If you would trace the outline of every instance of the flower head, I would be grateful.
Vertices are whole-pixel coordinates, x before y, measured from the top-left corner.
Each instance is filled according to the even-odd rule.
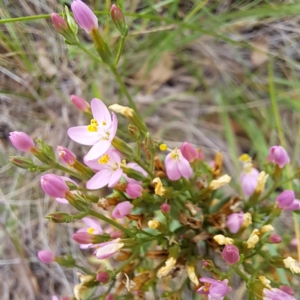
[[[91,107],[93,118],[88,126],[81,126],[73,127],[69,128],[68,133],[69,137],[76,142],[85,145],[93,145],[93,146],[85,157],[85,160],[88,161],[94,160],[105,154],[110,147],[112,141],[115,136],[117,129],[118,123],[116,115],[113,113],[111,114],[107,108],[101,100],[94,98],[91,102]]]
[[[38,252],[38,258],[44,263],[49,264],[55,261],[55,255],[52,251],[48,250],[42,250]]]
[[[240,259],[239,250],[236,246],[228,244],[226,244],[222,252],[222,258],[230,265],[237,263]]]
[[[276,288],[273,288],[269,289],[265,288],[263,291],[263,300],[296,300],[296,298],[295,298],[289,294],[280,289]]]
[[[66,194],[69,190],[69,188],[65,182],[61,177],[54,174],[48,174],[43,176],[42,176],[40,181],[43,189],[49,196],[57,198],[65,198]]]
[[[96,16],[88,6],[80,0],[74,0],[71,4],[72,12],[73,10],[74,17],[79,26],[84,29],[87,33],[92,33],[90,32],[94,29],[98,29],[98,20]]]
[[[75,95],[71,95],[71,98],[70,98],[75,107],[79,110],[83,112],[89,112],[90,110],[90,106],[88,102],[84,99],[80,97]]]
[[[290,163],[290,159],[285,149],[281,146],[274,146],[270,148],[269,153],[267,160],[272,162],[273,163],[278,165],[280,167],[278,168],[283,168],[286,164]]]
[[[176,148],[170,153],[166,156],[165,163],[167,175],[170,180],[175,181],[181,178],[181,177],[188,178],[192,175],[193,172],[191,167],[189,163],[186,158],[182,155],[181,150],[180,150]]]
[[[23,132],[14,131],[9,133],[9,138],[13,146],[18,150],[25,152],[30,152],[35,146],[33,141],[31,137],[27,134]]]
[[[200,287],[197,291],[197,293],[204,295],[208,295],[209,299],[212,300],[222,300],[232,289],[228,285],[228,280],[226,279],[222,281],[213,279],[211,278],[206,278],[205,277],[198,279],[201,280],[199,281],[204,283],[204,285]]]
[[[117,150],[113,149],[109,149],[106,154],[105,154],[96,160],[90,161],[86,161],[85,156],[84,160],[87,165],[94,170],[98,170],[98,172],[86,183],[86,187],[93,190],[101,188],[105,186],[112,187],[117,184],[123,173],[123,171],[121,168],[121,158],[120,154]]]
[[[130,214],[133,207],[133,206],[129,201],[125,201],[120,203],[119,202],[115,208],[112,213],[112,216],[115,218],[122,218]]]
[[[244,213],[242,212],[238,213],[234,213],[228,216],[227,218],[226,225],[231,233],[235,233],[234,234],[238,232],[242,226],[244,222]]]
[[[295,199],[295,195],[294,191],[290,190],[286,190],[281,193],[281,194],[277,196],[276,201],[277,203],[279,208],[285,208],[291,205]]]

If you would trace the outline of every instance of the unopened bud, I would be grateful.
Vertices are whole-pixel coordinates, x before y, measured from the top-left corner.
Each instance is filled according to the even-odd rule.
[[[55,223],[69,223],[73,220],[73,216],[63,212],[55,212],[57,213],[52,213],[46,216],[45,218],[50,220]]]
[[[52,251],[48,250],[42,250],[38,252],[38,258],[44,263],[49,264],[55,261],[55,255]]]
[[[130,135],[134,141],[140,141],[140,131],[135,125],[131,124],[129,124],[128,129]]]
[[[125,22],[124,16],[121,10],[117,5],[113,4],[110,11],[111,15],[111,17],[116,27],[123,37],[126,37],[128,33],[128,28]]]
[[[61,33],[62,31],[63,33],[63,31],[68,29],[68,26],[66,22],[60,15],[56,13],[52,13],[51,16],[51,18],[53,25],[57,31]]]
[[[30,171],[34,171],[38,168],[37,167],[34,163],[30,158],[26,158],[18,156],[13,156],[9,158],[10,162],[14,165],[23,169],[26,169]]]
[[[162,212],[162,213],[166,214],[170,212],[171,206],[167,203],[163,203],[160,207],[160,208]]]
[[[232,265],[236,263],[240,260],[239,250],[236,246],[227,244],[223,250],[222,253],[222,258],[230,265]]]
[[[280,236],[276,234],[272,234],[271,236],[270,234],[269,240],[271,243],[276,244],[281,243],[282,239],[281,236]]]
[[[71,98],[70,98],[75,107],[79,110],[83,112],[87,112],[86,113],[91,111],[90,105],[87,101],[80,97],[75,95],[71,95]]]
[[[102,272],[104,271],[97,273],[96,277],[97,281],[101,282],[102,283],[107,283],[110,279],[110,274],[107,272]]]

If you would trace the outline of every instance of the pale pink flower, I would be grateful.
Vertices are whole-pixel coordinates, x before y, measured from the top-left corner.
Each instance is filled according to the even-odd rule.
[[[84,99],[80,97],[75,95],[71,95],[71,97],[70,98],[75,107],[79,110],[83,112],[89,112],[90,110],[90,106],[88,102]]]
[[[243,191],[246,196],[251,196],[254,192],[257,186],[259,173],[258,169],[252,168],[248,171],[243,171],[241,174],[240,178],[241,184]]]
[[[111,187],[115,186],[121,177],[123,173],[121,166],[121,158],[120,154],[117,150],[113,149],[109,149],[106,154],[105,154],[98,159],[92,161],[88,161],[84,158],[85,163],[91,168],[98,171],[86,184],[86,188],[93,190],[99,189],[107,185]]]
[[[276,288],[269,289],[265,288],[264,290],[263,288],[263,300],[295,300],[297,299],[285,292],[280,289]]]
[[[226,225],[231,233],[235,233],[234,234],[238,232],[242,226],[244,221],[244,213],[242,212],[238,213],[236,213],[230,214],[227,218]]]
[[[170,180],[175,181],[181,178],[181,177],[188,178],[192,175],[193,172],[191,167],[188,161],[183,156],[180,149],[175,148],[172,152],[167,155],[165,160],[165,164],[167,175]]]
[[[205,295],[208,295],[209,299],[210,300],[223,300],[227,293],[231,291],[232,289],[228,285],[228,280],[226,279],[222,281],[213,279],[211,278],[206,278],[205,277],[198,279],[201,280],[199,281],[207,284],[201,287],[197,290],[197,293]]]
[[[269,153],[267,160],[272,162],[272,163],[276,164],[281,168],[283,168],[286,164],[290,163],[290,159],[285,149],[281,146],[274,146],[270,148]]]
[[[112,216],[115,218],[122,218],[130,214],[134,206],[128,201],[125,201],[118,204],[117,204],[112,213]]]
[[[55,28],[58,32],[62,32],[67,29],[68,29],[68,26],[66,22],[60,15],[56,13],[52,13],[51,15],[51,19],[53,24]]]
[[[295,199],[295,195],[294,191],[290,190],[286,190],[281,193],[281,194],[277,196],[276,201],[277,203],[279,208],[284,208],[289,206],[293,203]]]
[[[124,243],[122,243],[120,238],[118,238],[109,242],[101,243],[98,245],[99,247],[95,252],[96,257],[99,259],[105,259],[111,257],[122,248],[124,247]]]
[[[53,174],[42,175],[40,182],[43,189],[49,196],[56,198],[65,198],[66,193],[69,191],[69,188],[65,182],[60,176]]]
[[[72,166],[76,160],[76,155],[71,151],[65,147],[61,146],[57,146],[56,150],[57,150],[58,155],[62,162],[67,165]]]
[[[55,255],[52,251],[48,250],[42,250],[38,252],[38,258],[44,263],[49,264],[55,261]]]
[[[116,115],[113,113],[111,114],[107,108],[101,100],[94,98],[91,102],[91,108],[94,119],[91,120],[90,125],[73,127],[69,128],[68,133],[69,137],[73,140],[81,144],[86,145],[93,145],[93,146],[85,157],[85,161],[90,161],[98,158],[107,152],[111,145],[111,143],[116,134],[118,123]]]
[[[180,149],[183,156],[187,161],[191,163],[195,160],[198,159],[199,154],[197,150],[190,144],[188,142],[184,142],[181,146]]]
[[[9,133],[9,138],[13,146],[18,150],[25,152],[30,152],[35,146],[33,141],[31,137],[27,134],[23,132],[14,131]]]
[[[230,265],[237,263],[240,259],[239,250],[236,246],[230,244],[226,244],[222,252],[222,258]]]
[[[84,29],[87,33],[92,33],[90,32],[94,29],[98,29],[98,20],[96,16],[88,6],[80,0],[74,0],[71,4],[72,12],[73,10],[74,17],[79,26]]]

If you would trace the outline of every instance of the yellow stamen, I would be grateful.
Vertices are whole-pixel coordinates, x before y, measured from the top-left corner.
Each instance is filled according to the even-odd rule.
[[[89,126],[88,124],[88,131],[91,132],[97,132],[98,124],[97,120],[93,119],[91,119],[90,124]]]
[[[206,282],[205,281],[203,291],[206,292],[208,292],[210,288],[211,284]]]
[[[102,121],[102,125],[104,125],[104,126],[108,124],[104,121]]]
[[[172,152],[170,156],[171,156],[172,159],[178,159],[179,158],[178,149],[179,148],[175,148]]]
[[[161,151],[166,151],[168,149],[166,144],[160,144],[160,146],[159,147]]]
[[[110,158],[108,154],[106,154],[102,156],[98,159],[99,164],[107,164],[109,162]]]
[[[94,232],[94,228],[88,228],[87,231],[88,233],[93,234]]]
[[[250,163],[252,161],[251,157],[247,154],[242,154],[239,158],[240,161],[246,163]]]

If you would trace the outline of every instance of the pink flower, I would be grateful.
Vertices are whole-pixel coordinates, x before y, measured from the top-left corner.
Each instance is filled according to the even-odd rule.
[[[76,142],[85,145],[93,145],[93,146],[85,157],[85,161],[90,161],[98,158],[107,152],[111,145],[111,143],[116,134],[118,123],[116,115],[114,113],[110,114],[109,110],[107,108],[101,100],[94,98],[91,102],[91,108],[94,119],[91,120],[90,125],[86,126],[81,126],[73,127],[69,128],[68,133],[69,137]]]
[[[99,272],[98,274],[97,272],[96,279],[96,280],[102,283],[105,283],[109,281],[110,277],[110,276],[108,272]]]
[[[276,164],[281,168],[283,168],[286,164],[290,163],[290,159],[285,149],[281,146],[274,146],[270,148],[269,153],[267,160],[272,162],[272,163]]]
[[[230,232],[234,234],[238,232],[242,226],[244,221],[244,213],[242,212],[238,213],[236,213],[230,214],[227,218],[226,225],[228,228]]]
[[[102,243],[98,245],[99,247],[95,252],[96,257],[101,260],[101,259],[105,259],[110,257],[112,256],[122,248],[123,248],[124,245],[125,244],[120,241],[122,240],[118,238],[109,242]]]
[[[198,159],[199,154],[197,150],[190,144],[188,142],[184,142],[181,147],[180,149],[183,156],[189,163],[191,163],[195,160]]]
[[[295,300],[297,299],[285,292],[280,289],[276,288],[269,289],[265,288],[264,290],[263,288],[263,300]]]
[[[69,201],[65,198],[56,197],[55,200],[60,203],[65,204],[69,204]],[[67,181],[71,182],[72,183],[76,186],[77,186],[77,183],[73,180],[67,177],[63,176],[59,176],[62,180],[66,182]],[[75,194],[78,192],[75,190],[69,191],[73,194]]]
[[[300,200],[296,199],[295,199],[292,204],[289,205],[284,207],[284,210],[289,211],[291,211],[300,210]]]
[[[183,156],[181,152],[182,151],[175,148],[172,152],[167,155],[165,160],[165,164],[167,175],[170,180],[175,181],[181,178],[181,177],[188,178],[192,175],[193,172],[191,167],[188,161]]]
[[[294,296],[295,293],[291,287],[286,285],[282,285],[281,287],[280,285],[280,289],[286,293],[292,296]]]
[[[55,255],[52,251],[48,250],[42,250],[38,252],[38,258],[44,263],[49,264],[55,261]]]
[[[74,163],[76,159],[76,155],[73,152],[66,148],[62,146],[57,146],[56,150],[61,160],[64,164],[72,166]]]
[[[169,213],[171,208],[171,206],[167,203],[163,203],[160,207],[161,211],[166,214],[167,213]]]
[[[121,158],[120,154],[117,150],[113,149],[109,149],[105,155],[101,156],[98,160],[88,161],[84,160],[87,165],[94,170],[99,170],[86,184],[86,188],[93,190],[99,189],[107,185],[111,187],[115,186],[123,174],[123,170],[121,168]]]
[[[112,216],[115,218],[122,218],[130,214],[134,206],[128,201],[124,201],[124,202],[119,203],[115,208],[112,213]]]
[[[134,179],[125,174],[123,175],[128,183],[126,190],[127,195],[131,198],[134,199],[142,196],[142,192],[143,190],[142,186],[142,182]],[[129,163],[128,162],[127,167],[139,172],[142,174],[146,177],[147,176],[147,172],[137,164],[135,163]]]
[[[69,188],[65,182],[61,177],[54,174],[48,174],[41,177],[41,185],[44,191],[50,196],[56,198],[65,198],[66,193],[69,191]]]
[[[71,95],[71,98],[70,98],[75,107],[79,110],[83,112],[89,112],[90,110],[90,106],[88,102],[84,99],[80,97],[75,95]]]
[[[75,19],[79,26],[84,29],[87,33],[92,33],[90,32],[94,29],[98,29],[98,20],[96,16],[88,6],[80,0],[74,0],[71,4],[71,8],[73,12],[74,16]]]
[[[231,291],[232,289],[228,285],[228,280],[226,279],[222,281],[209,278],[199,278],[200,281],[205,283],[205,285],[201,287],[197,290],[197,293],[205,295],[208,295],[209,299],[210,300],[223,300],[227,293]]]
[[[230,265],[232,265],[236,263],[240,260],[239,249],[235,246],[230,244],[226,244],[222,252],[222,258]]]
[[[114,300],[114,295],[112,294],[108,294],[105,299],[106,300]]]
[[[294,202],[295,198],[295,194],[294,191],[290,190],[286,190],[281,193],[281,194],[277,196],[276,201],[278,205],[279,208],[284,208],[290,205]]]
[[[33,148],[34,150],[35,146],[34,143],[31,137],[27,134],[23,132],[14,131],[9,133],[9,138],[13,146],[18,150],[25,152],[30,152]]]
[[[281,243],[282,239],[281,236],[280,236],[276,234],[271,234],[269,238],[269,241],[274,244],[276,244]]]
[[[254,192],[257,186],[258,180],[259,172],[257,169],[253,168],[250,169],[252,170],[242,172],[240,178],[243,191],[246,196],[251,196]]]
[[[51,15],[51,19],[53,24],[55,28],[58,32],[61,32],[69,28],[68,27],[68,26],[66,22],[60,15],[56,13],[52,13]]]

